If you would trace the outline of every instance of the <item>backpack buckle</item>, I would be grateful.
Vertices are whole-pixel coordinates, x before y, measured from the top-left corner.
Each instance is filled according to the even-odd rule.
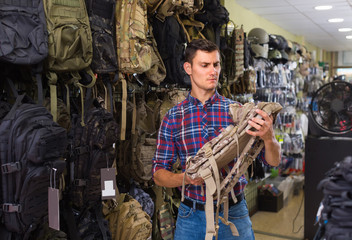
[[[87,184],[87,180],[81,179],[75,179],[74,181],[74,185],[77,186],[86,186]]]
[[[86,153],[89,152],[89,146],[80,146],[82,147],[78,147],[74,149],[74,153],[77,155],[81,155]]]
[[[19,204],[4,203],[2,206],[3,213],[4,212],[9,212],[7,213],[16,212],[20,213],[21,211],[21,205]]]
[[[10,173],[21,170],[21,163],[19,162],[15,162],[13,163],[2,164],[1,166],[1,172],[5,174]]]

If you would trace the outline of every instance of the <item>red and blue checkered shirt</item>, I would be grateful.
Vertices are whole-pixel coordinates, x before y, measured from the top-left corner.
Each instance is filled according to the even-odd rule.
[[[235,101],[225,98],[216,92],[210,99],[206,101],[204,105],[197,99],[188,94],[188,97],[183,101],[169,110],[163,119],[159,131],[157,145],[157,149],[153,161],[153,173],[160,169],[165,169],[171,171],[173,165],[179,157],[182,168],[185,172],[186,160],[189,156],[194,156],[203,145],[215,137],[220,134],[221,130],[225,128],[234,122],[229,114],[229,105]],[[185,196],[198,201],[205,202],[205,195],[201,195],[201,186],[186,185],[185,190]],[[243,175],[234,187],[235,195],[241,194],[248,182]],[[229,165],[230,169],[236,161],[236,157]],[[224,176],[227,174],[222,172]]]

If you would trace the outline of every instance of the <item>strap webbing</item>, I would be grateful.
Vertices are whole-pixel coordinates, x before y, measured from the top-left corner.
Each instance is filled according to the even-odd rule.
[[[122,97],[121,122],[121,127],[120,140],[125,140],[126,132],[126,126],[127,120],[126,122],[127,100],[127,84],[126,80],[121,73],[120,75],[119,73],[121,84],[122,82]]]
[[[206,233],[205,240],[211,240],[214,238],[212,237],[216,235],[217,230],[215,227],[214,220],[213,215],[214,217],[214,212],[213,195],[215,192],[216,188],[216,184],[213,177],[212,178],[212,173],[210,169],[208,168],[203,170],[199,173],[204,180],[206,185],[206,202],[205,206],[206,222]]]

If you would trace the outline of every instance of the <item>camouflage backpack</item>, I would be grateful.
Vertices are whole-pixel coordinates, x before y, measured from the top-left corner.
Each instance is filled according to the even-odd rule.
[[[121,174],[125,180],[129,181],[132,179],[141,184],[148,185],[152,178],[152,161],[156,148],[156,134],[157,132],[155,126],[154,111],[146,103],[143,99],[139,99],[137,105],[134,97],[133,103],[128,101],[127,115],[127,123],[129,123],[128,129],[130,129],[130,134],[125,141],[121,141],[120,148],[119,163],[118,163]]]
[[[131,74],[136,73],[140,74],[150,69],[152,63],[151,54],[152,48],[147,42],[148,23],[147,22],[147,6],[144,0],[122,0],[117,2],[115,14],[116,22],[116,33],[117,51],[117,55],[119,58],[118,64],[119,70],[123,73],[129,73]]]
[[[120,194],[118,202],[115,200],[110,200],[104,203],[103,214],[104,212],[105,217],[109,222],[109,226],[112,236],[112,240],[145,240],[150,239],[152,231],[152,224],[149,215],[143,211],[141,206],[138,201],[133,198],[127,194]]]

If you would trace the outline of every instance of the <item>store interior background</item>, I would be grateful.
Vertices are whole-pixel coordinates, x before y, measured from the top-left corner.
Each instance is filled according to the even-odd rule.
[[[338,28],[352,28],[352,3],[348,0],[265,0],[222,0],[223,4],[230,13],[230,19],[238,26],[242,25],[245,33],[254,28],[262,28],[269,34],[280,35],[291,41],[304,45],[311,54],[313,62],[320,67],[324,67],[325,82],[331,81],[334,76],[344,74],[348,82],[352,83],[352,76],[350,72],[352,68],[352,40],[345,37],[352,32],[339,32]],[[352,143],[351,139],[325,139],[322,143],[315,139],[308,139],[309,146],[307,146],[307,135],[305,141],[305,182],[302,186],[301,191],[293,193],[291,188],[289,197],[284,202],[283,208],[279,212],[259,211],[256,207],[252,212],[252,220],[256,238],[260,240],[273,239],[313,239],[319,225],[314,223],[316,213],[323,194],[316,189],[317,184],[325,177],[325,172],[332,167],[336,161],[341,161],[345,156],[352,155],[350,147]],[[266,181],[249,184],[249,189],[246,194],[250,195],[251,188],[256,189],[259,185],[276,182],[268,177]],[[332,11],[316,11],[314,7],[320,5],[333,5]],[[331,18],[343,18],[344,22],[336,23],[327,22]]]

